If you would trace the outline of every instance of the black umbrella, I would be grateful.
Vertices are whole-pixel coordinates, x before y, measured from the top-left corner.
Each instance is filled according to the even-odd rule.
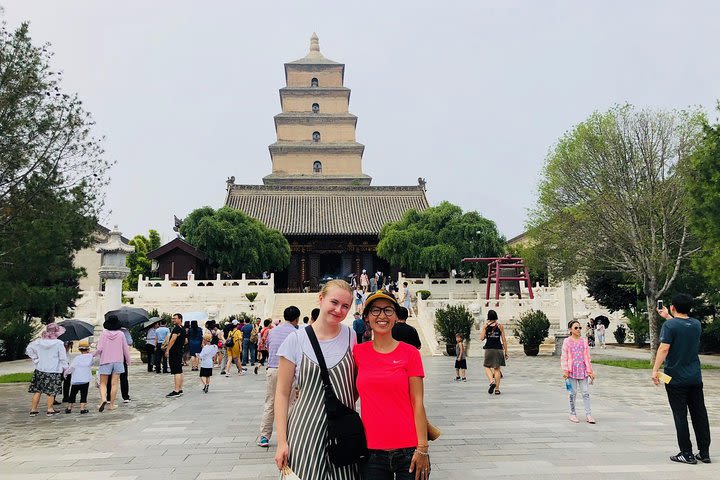
[[[94,326],[90,323],[74,319],[60,321],[58,324],[59,325],[65,328],[65,332],[57,338],[64,342],[80,340],[88,337],[94,335]]]
[[[114,315],[118,317],[121,326],[129,329],[148,320],[149,316],[148,312],[144,309],[135,307],[121,307],[120,309],[107,312],[105,315],[105,321],[110,316]]]
[[[603,315],[599,315],[601,316],[596,317],[595,321],[596,325],[599,321],[601,323],[606,327],[604,328],[609,328],[610,321],[608,317]]]

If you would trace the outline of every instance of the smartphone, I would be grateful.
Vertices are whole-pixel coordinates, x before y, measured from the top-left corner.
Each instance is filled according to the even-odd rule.
[[[663,304],[663,300],[658,300],[657,303],[657,308],[658,310],[662,310],[664,306]]]

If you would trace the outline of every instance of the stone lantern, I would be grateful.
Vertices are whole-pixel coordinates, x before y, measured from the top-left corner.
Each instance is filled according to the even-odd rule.
[[[101,254],[101,265],[99,269],[99,275],[105,282],[103,305],[103,314],[109,311],[119,309],[122,305],[122,282],[129,274],[130,270],[126,265],[126,261],[127,255],[135,251],[135,247],[124,243],[121,237],[121,233],[116,225],[113,230],[109,232],[109,238],[105,243],[97,246],[96,251]]]

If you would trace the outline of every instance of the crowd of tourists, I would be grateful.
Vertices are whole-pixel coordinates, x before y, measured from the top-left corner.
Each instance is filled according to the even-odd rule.
[[[284,310],[283,320],[232,318],[222,326],[210,320],[201,327],[195,322],[184,322],[181,313],[172,315],[172,330],[158,322],[148,327],[145,348],[148,359],[148,372],[173,374],[174,388],[166,397],[183,396],[184,366],[199,373],[203,393],[208,394],[214,368],[226,376],[247,374],[248,367],[256,374],[264,368],[266,392],[257,445],[268,448],[273,432],[277,435],[275,462],[285,476],[319,479],[345,479],[427,479],[431,471],[428,441],[436,432],[426,418],[423,396],[424,369],[419,351],[421,343],[416,329],[406,323],[410,311],[397,299],[395,292],[382,288],[364,292],[362,310],[356,310],[351,328],[342,324],[355,303],[357,288],[342,280],[327,281],[319,295],[319,306],[301,320],[301,311],[293,305]],[[125,404],[130,402],[128,376],[132,338],[115,317],[109,316],[93,352],[87,342],[79,342],[79,354],[69,361],[66,345],[58,339],[65,330],[55,323],[47,325],[40,338],[28,344],[27,353],[36,365],[28,391],[33,394],[30,416],[37,416],[42,393],[47,395],[47,416],[56,416],[56,397],[62,395],[66,413],[72,413],[80,393],[80,414],[88,414],[88,388],[93,381],[92,366],[98,364],[95,382],[99,389],[98,411],[115,410],[118,389]],[[710,435],[698,354],[700,328],[698,320],[689,317],[692,298],[684,294],[675,296],[669,310],[659,304],[657,312],[668,320],[663,325],[652,380],[657,384],[664,381],[681,451],[670,460],[683,463],[709,462]],[[581,335],[581,323],[574,319],[568,324],[569,336],[563,342],[560,363],[569,398],[570,422],[579,423],[575,401],[579,391],[582,396],[587,424],[596,424],[591,411],[589,387],[595,379],[588,338]],[[496,312],[490,309],[479,336],[484,342],[484,365],[489,394],[501,395],[502,368],[508,358],[505,331]],[[463,335],[456,335],[455,381],[466,381],[467,365]],[[693,454],[686,413],[690,413],[700,453]],[[361,404],[360,415],[354,410],[358,396]],[[597,323],[591,329],[597,334]]]

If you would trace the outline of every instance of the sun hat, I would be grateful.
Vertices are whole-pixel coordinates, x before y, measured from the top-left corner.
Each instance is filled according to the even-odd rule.
[[[49,323],[41,335],[43,339],[49,339],[54,340],[56,339],[65,332],[65,328],[61,326],[56,323]]]
[[[78,344],[78,349],[81,350],[89,350],[90,346],[89,342],[86,338],[85,340],[81,340]]]
[[[366,301],[362,316],[364,319],[368,315],[371,307],[374,302],[381,299],[384,299],[392,303],[397,313],[399,305],[397,301],[394,297],[389,295],[382,290],[378,290],[367,298]]]
[[[238,325],[239,323],[240,322],[236,319],[233,319],[231,323],[234,325]]]

